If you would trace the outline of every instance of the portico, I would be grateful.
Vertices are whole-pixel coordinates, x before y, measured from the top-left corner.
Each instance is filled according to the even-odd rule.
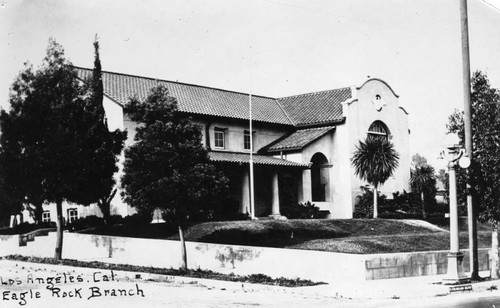
[[[304,170],[305,172],[310,165],[297,163],[283,159],[261,155],[253,155],[255,180],[254,179],[255,190],[255,217],[269,217],[275,219],[285,219],[286,217],[282,215],[282,206],[292,206],[298,202],[298,198],[296,192],[301,181],[300,177]],[[239,209],[240,213],[249,213],[251,196],[250,189],[249,154],[210,151],[209,154],[212,161],[216,162],[219,166],[229,178],[230,191],[231,197],[239,202]]]

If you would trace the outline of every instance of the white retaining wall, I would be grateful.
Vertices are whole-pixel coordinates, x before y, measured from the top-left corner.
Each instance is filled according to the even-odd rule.
[[[446,251],[440,251],[367,255],[346,254],[305,250],[286,249],[187,242],[188,267],[192,269],[205,269],[228,274],[232,273],[241,275],[256,274],[264,274],[274,277],[299,278],[317,281],[368,280],[442,274],[446,273],[447,264]],[[169,268],[179,268],[181,264],[181,246],[179,241],[117,237],[72,233],[64,232],[63,259],[94,260],[113,263]],[[27,256],[53,257],[56,240],[56,232],[50,232],[48,236],[39,236],[25,246],[19,247],[19,235],[0,236],[0,256],[19,254]],[[488,251],[480,248],[480,270],[489,270]],[[468,256],[465,252],[464,268],[468,269]]]
[[[365,265],[363,256],[358,255],[313,251],[245,246],[223,245],[192,242],[187,242],[188,267],[194,269],[201,268],[223,273],[231,273],[243,275],[260,273],[275,277],[298,278],[320,281],[336,280],[345,278],[365,280]],[[179,268],[181,264],[181,247],[179,241],[103,236],[72,233],[64,232],[63,258],[85,260],[99,260],[105,262],[169,268]],[[12,254],[46,257],[52,257],[54,252],[56,236],[55,232],[51,232],[49,236],[37,237],[25,247],[18,247],[18,236],[2,236],[0,243],[0,256]]]

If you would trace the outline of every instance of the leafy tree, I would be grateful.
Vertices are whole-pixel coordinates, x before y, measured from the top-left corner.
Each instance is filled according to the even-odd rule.
[[[121,182],[124,189],[124,198],[127,203],[136,208],[139,212],[152,213],[157,207],[177,222],[182,248],[183,269],[187,269],[187,259],[183,231],[189,216],[194,216],[212,206],[223,194],[227,187],[227,180],[221,172],[217,171],[214,165],[209,161],[208,152],[202,145],[200,128],[184,118],[178,111],[176,99],[169,96],[166,88],[161,85],[152,89],[150,93],[143,103],[133,98],[126,106],[125,111],[130,115],[132,120],[139,123],[135,137],[135,143],[125,151],[124,175]]]
[[[419,167],[423,165],[427,165],[428,164],[427,159],[423,156],[422,156],[418,153],[417,153],[412,156],[412,165],[415,169],[415,167]]]
[[[468,169],[468,173],[471,178],[471,193],[479,215],[477,217],[482,221],[491,222],[493,226],[492,239],[492,255],[496,257],[496,269],[491,275],[497,278],[500,265],[498,261],[498,224],[500,220],[500,101],[500,90],[492,88],[486,75],[480,71],[475,71],[471,79],[472,125],[472,132],[474,160]],[[463,146],[464,143],[464,128],[463,113],[456,110],[449,118],[447,128],[449,132],[457,133]],[[465,195],[465,175],[457,174],[458,181],[457,185],[459,197]]]
[[[420,193],[421,199],[422,215],[425,220],[427,217],[425,206],[425,195],[435,197],[436,187],[436,180],[435,171],[433,167],[427,164],[423,164],[419,166],[418,165],[411,171],[410,184],[411,188],[416,192]]]
[[[385,138],[368,137],[364,141],[360,141],[355,150],[351,160],[351,164],[355,170],[355,174],[373,186],[374,192],[373,198],[374,210],[374,218],[378,217],[377,201],[378,191],[378,187],[386,182],[389,177],[391,176],[398,166],[399,154],[394,150],[394,145]]]
[[[65,59],[62,47],[51,39],[41,66],[36,71],[28,65],[19,75],[12,85],[10,96],[10,110],[1,114],[2,127],[8,127],[9,134],[2,134],[1,144],[12,150],[11,157],[15,166],[27,165],[21,169],[19,185],[21,191],[26,199],[33,200],[30,194],[35,190],[37,197],[46,202],[55,203],[57,212],[57,236],[55,258],[60,259],[62,255],[63,235],[63,221],[62,204],[64,200],[85,205],[98,201],[100,191],[91,189],[92,182],[101,179],[102,174],[96,174],[96,170],[115,170],[115,160],[103,154],[101,134],[103,121],[98,122],[99,117],[88,86],[82,86],[70,62]],[[103,155],[104,161],[95,162]],[[31,174],[35,178],[30,182]],[[106,167],[98,168],[101,164]]]
[[[29,81],[34,78],[31,66],[27,65],[26,69],[20,73],[12,87],[12,91],[10,100],[11,104],[11,113],[3,109],[0,113],[0,128],[2,133],[0,136],[0,143],[1,147],[0,151],[3,187],[2,194],[7,199],[17,204],[16,206],[9,202],[11,209],[15,208],[17,211],[21,211],[25,203],[36,223],[40,223],[43,211],[44,196],[42,186],[42,179],[40,175],[39,162],[39,157],[31,146],[26,146],[26,144],[33,144],[40,134],[38,127],[43,127],[45,124],[43,119],[37,116],[35,112],[23,113],[20,109],[22,103],[12,94],[19,93],[25,93],[29,91]],[[36,106],[30,104],[29,109],[34,111]],[[25,141],[21,142],[18,139],[22,134]],[[11,214],[15,214],[15,212],[7,211]]]
[[[15,215],[21,212],[23,208],[23,196],[20,192],[17,185],[13,181],[17,181],[18,178],[13,161],[5,147],[0,147],[0,226],[4,225],[8,225],[11,215]]]

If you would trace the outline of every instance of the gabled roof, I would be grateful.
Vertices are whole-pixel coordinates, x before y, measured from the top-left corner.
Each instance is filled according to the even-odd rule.
[[[191,114],[204,115],[245,120],[249,120],[249,94],[196,85],[144,77],[118,73],[102,71],[104,94],[122,106],[128,102],[129,98],[135,96],[141,100],[146,98],[151,88],[160,84],[164,85],[169,91],[171,96],[177,99],[179,110]],[[351,87],[280,98],[273,98],[255,95],[252,96],[252,117],[254,121],[294,126],[306,126],[336,124],[343,120],[342,103],[352,98]],[[75,67],[79,78],[83,80],[91,76],[92,70],[85,68]]]
[[[342,102],[346,101],[352,97],[352,92],[350,87],[345,88],[292,96],[278,99],[278,101],[296,126],[301,126],[324,123],[339,122],[343,120],[342,106]]]
[[[179,110],[186,113],[249,120],[249,95],[247,94],[195,85],[124,74],[103,71],[102,76],[105,95],[109,97],[121,105],[126,104],[130,97],[136,96],[141,100],[146,98],[151,88],[161,84],[165,86],[169,91],[171,96],[177,99]],[[272,98],[252,95],[252,118],[256,121],[289,125],[294,125],[292,123],[276,100]],[[75,67],[78,73],[79,78],[83,80],[91,76],[92,70],[83,68]]]
[[[266,152],[276,152],[283,151],[300,150],[314,141],[321,137],[335,128],[335,126],[324,127],[303,129],[298,130],[290,135],[285,137],[269,147]]]
[[[218,162],[234,163],[243,164],[249,164],[250,159],[250,155],[246,153],[225,152],[219,151],[209,151],[209,156],[211,161]],[[270,156],[254,154],[253,157],[253,163],[257,165],[284,166],[282,167],[294,167],[307,168],[310,166],[307,164],[298,163],[283,159],[277,158]]]

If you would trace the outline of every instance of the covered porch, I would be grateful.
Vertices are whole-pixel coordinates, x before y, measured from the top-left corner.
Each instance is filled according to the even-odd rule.
[[[255,217],[279,219],[285,219],[288,207],[295,206],[299,201],[299,195],[301,188],[303,171],[310,166],[306,164],[302,164],[270,156],[255,154],[253,156],[255,211]],[[238,203],[238,209],[239,213],[246,213],[250,214],[251,209],[250,176],[250,155],[246,153],[223,152],[211,151],[209,153],[210,159],[216,163],[229,179],[229,197]]]

